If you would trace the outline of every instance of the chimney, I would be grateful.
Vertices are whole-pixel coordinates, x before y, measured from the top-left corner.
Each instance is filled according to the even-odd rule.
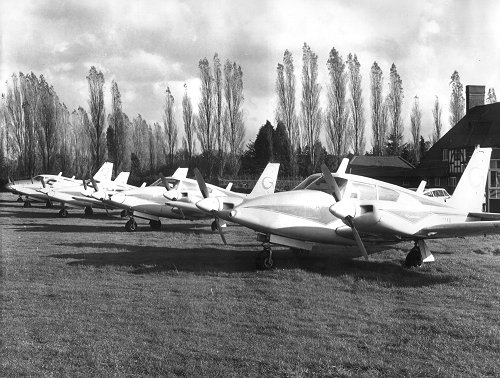
[[[466,88],[466,112],[468,113],[470,109],[476,106],[483,105],[484,105],[485,101],[485,86],[475,85],[467,85]]]

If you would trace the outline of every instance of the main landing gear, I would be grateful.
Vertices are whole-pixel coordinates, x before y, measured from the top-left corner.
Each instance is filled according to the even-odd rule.
[[[125,227],[126,231],[129,232],[133,232],[137,230],[137,223],[136,223],[134,218],[133,217],[129,217],[131,218],[126,222]]]
[[[53,208],[53,204],[52,201],[48,200],[47,200],[45,204],[45,207],[48,208]]]
[[[58,214],[59,214],[59,217],[63,218],[67,218],[68,214],[68,211],[64,208],[60,210]]]
[[[405,268],[420,267],[425,262],[431,262],[435,261],[435,259],[424,240],[415,240],[414,246],[407,255],[404,264]]]
[[[86,216],[90,216],[93,215],[93,211],[92,207],[88,206],[86,206],[84,211]]]
[[[23,205],[24,208],[28,208],[32,207],[31,202],[28,200],[26,200]]]
[[[257,255],[256,262],[256,268],[260,270],[270,270],[274,268],[274,261],[272,257],[272,253],[271,246],[269,242],[265,242],[261,245],[263,246],[263,250],[259,251]]]

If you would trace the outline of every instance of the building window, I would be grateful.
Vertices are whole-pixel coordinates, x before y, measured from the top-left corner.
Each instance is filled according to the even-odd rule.
[[[441,182],[440,177],[434,177],[434,186],[437,187],[441,186]]]
[[[457,177],[449,177],[448,180],[448,186],[451,187],[456,187],[457,183]]]
[[[442,161],[448,161],[448,149],[443,149],[442,152]]]
[[[490,199],[500,199],[500,160],[491,160],[490,164],[491,170],[490,170],[488,194]]]
[[[448,151],[448,155],[449,173],[463,173],[464,169],[466,165],[466,151],[465,147],[460,149],[452,149]]]

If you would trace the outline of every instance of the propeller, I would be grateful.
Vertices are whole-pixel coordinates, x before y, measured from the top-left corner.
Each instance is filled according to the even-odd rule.
[[[44,178],[42,176],[41,180],[42,186],[44,188],[46,188],[46,184]]]
[[[166,190],[167,191],[163,194],[165,198],[166,198],[171,201],[175,201],[179,199],[181,196],[178,190],[178,181],[176,185],[174,185],[170,184],[167,180],[165,176],[160,172],[160,176],[163,184]]]
[[[195,176],[200,190],[204,199],[211,198],[210,195],[209,190],[200,172],[196,167],[194,171]],[[224,244],[227,245],[227,242],[218,217],[216,215],[216,211],[214,206],[211,211],[211,212],[214,216],[215,222],[216,227],[219,233]]]
[[[91,181],[94,188],[94,193],[91,194],[92,197],[96,199],[101,200],[105,199],[107,196],[106,190],[100,191],[96,181],[92,176]]]
[[[365,259],[368,260],[368,256],[367,251],[357,230],[354,224],[354,218],[356,214],[356,205],[350,199],[342,199],[342,195],[338,184],[325,164],[321,164],[321,169],[326,182],[332,188],[333,192],[332,194],[336,202],[329,209],[331,213],[349,226],[352,230],[355,240]]]

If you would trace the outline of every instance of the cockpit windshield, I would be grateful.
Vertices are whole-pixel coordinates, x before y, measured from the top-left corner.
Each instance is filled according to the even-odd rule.
[[[313,182],[318,179],[321,175],[319,172],[308,177],[299,184],[292,190],[297,190],[306,189],[306,187],[310,185]]]
[[[308,185],[305,189],[312,190],[317,190],[325,192],[331,194],[333,193],[333,189],[328,185],[325,179],[322,175],[319,175],[313,182]],[[340,191],[343,197],[343,195],[345,190],[348,182],[348,180],[341,178],[337,177],[333,177],[339,187]]]

